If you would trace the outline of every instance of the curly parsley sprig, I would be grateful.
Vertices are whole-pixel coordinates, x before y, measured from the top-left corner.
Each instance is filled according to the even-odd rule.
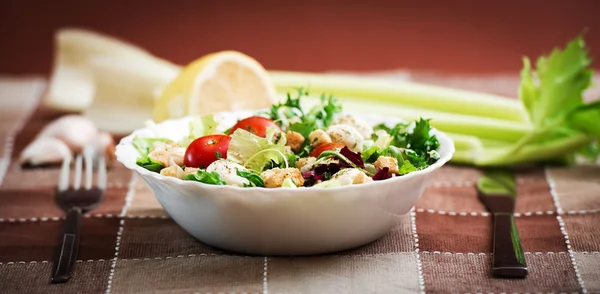
[[[270,118],[276,122],[279,126],[288,130],[300,133],[305,139],[303,145],[298,153],[299,156],[304,156],[308,154],[310,150],[310,146],[308,137],[311,132],[317,129],[326,129],[331,123],[335,115],[342,111],[342,104],[332,95],[321,94],[320,99],[320,103],[307,111],[301,106],[301,98],[309,96],[309,92],[305,88],[299,87],[295,95],[288,92],[286,100],[284,102],[273,105],[268,114]]]

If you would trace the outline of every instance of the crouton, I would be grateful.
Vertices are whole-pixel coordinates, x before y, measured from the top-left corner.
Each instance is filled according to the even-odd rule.
[[[383,156],[379,156],[377,160],[374,162],[374,166],[377,168],[381,169],[385,167],[388,167],[391,174],[397,174],[399,170],[398,163],[397,159],[393,157]]]
[[[300,133],[292,131],[288,131],[286,134],[286,138],[287,140],[286,145],[290,147],[294,152],[298,152],[300,149],[302,145],[305,140],[304,137]]]
[[[160,174],[164,176],[173,177],[180,178],[178,179],[183,179],[184,175],[184,172],[182,168],[176,165],[171,165],[171,166],[161,169]]]
[[[305,158],[300,158],[297,160],[295,164],[296,168],[300,169],[301,172],[304,172],[305,170],[309,170],[316,161],[316,158],[314,157],[303,157]]]
[[[357,174],[354,179],[353,184],[361,184],[371,182],[373,181],[373,179],[365,174],[366,173],[360,172],[362,173]]]
[[[164,150],[156,150],[149,153],[148,156],[152,161],[155,161],[160,163],[165,167],[169,167],[170,165],[170,157],[171,157],[169,152]]]
[[[277,168],[272,168],[274,169],[267,170],[261,173],[260,175],[264,182],[266,188],[276,188],[281,187],[285,179],[290,178],[294,183],[297,187],[303,186],[304,180],[299,169],[295,168],[283,168],[285,169]]]
[[[316,147],[323,144],[329,143],[333,142],[332,141],[330,137],[324,130],[318,129],[316,130],[315,130],[309,134],[309,140],[312,147]]]
[[[184,169],[183,176],[185,176],[191,174],[196,174],[199,169],[200,168],[186,167]]]
[[[184,164],[184,160],[186,149],[187,148],[180,147],[176,147],[169,151],[171,157],[175,163],[176,164],[180,166],[183,166]]]

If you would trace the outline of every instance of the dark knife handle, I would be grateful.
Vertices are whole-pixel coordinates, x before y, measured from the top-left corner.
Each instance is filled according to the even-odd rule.
[[[52,283],[63,283],[68,281],[71,277],[72,270],[75,264],[77,257],[81,224],[81,209],[77,208],[72,208],[68,212],[61,237],[61,242],[60,249],[53,262]]]
[[[493,274],[495,277],[510,278],[526,278],[528,271],[519,236],[516,228],[513,214],[509,213],[495,213],[494,216],[493,266]]]

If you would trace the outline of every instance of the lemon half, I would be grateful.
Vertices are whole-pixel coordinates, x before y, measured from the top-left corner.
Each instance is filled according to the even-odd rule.
[[[251,57],[236,51],[222,51],[206,55],[195,60],[184,67],[177,77],[166,86],[159,97],[155,101],[153,118],[157,122],[172,118],[177,118],[189,115],[199,115],[225,111],[249,110],[269,107],[277,101],[277,92],[267,72],[261,64]]]

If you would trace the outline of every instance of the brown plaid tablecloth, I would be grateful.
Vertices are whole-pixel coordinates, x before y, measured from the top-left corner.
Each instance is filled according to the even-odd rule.
[[[206,246],[189,236],[165,214],[144,182],[120,165],[110,170],[107,197],[100,206],[84,218],[79,258],[73,279],[67,284],[49,285],[51,262],[63,221],[63,214],[53,203],[53,190],[58,178],[58,168],[22,169],[16,162],[17,156],[43,125],[61,114],[45,111],[37,106],[38,98],[46,85],[43,79],[0,79],[0,293],[600,293],[600,167],[550,168],[519,172],[516,219],[530,271],[526,280],[503,280],[490,278],[491,246],[491,218],[477,198],[474,185],[479,171],[468,167],[446,166],[438,173],[437,179],[425,192],[411,213],[401,217],[398,226],[383,238],[360,248],[335,254],[307,257],[257,257],[241,256]],[[507,91],[499,86],[497,77],[489,77],[470,84],[467,80],[452,80],[454,84]]]

